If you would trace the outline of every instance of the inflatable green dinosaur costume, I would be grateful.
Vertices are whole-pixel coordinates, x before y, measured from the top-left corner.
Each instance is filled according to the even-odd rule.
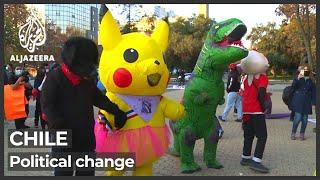
[[[193,151],[196,140],[204,138],[204,152],[203,157],[208,168],[214,168],[218,169],[223,167],[216,158],[216,153],[219,137],[216,126],[217,120],[215,116],[217,106],[224,104],[224,85],[222,78],[226,66],[231,63],[242,59],[246,57],[249,51],[242,46],[241,39],[245,34],[247,29],[243,22],[237,19],[233,18],[216,24],[213,24],[209,31],[193,72],[194,76],[188,84],[184,92],[183,101],[186,113],[180,121],[170,122],[171,128],[174,135],[174,147],[171,151],[171,154],[181,156],[181,167],[182,173],[191,173],[201,169],[199,165],[194,162]]]

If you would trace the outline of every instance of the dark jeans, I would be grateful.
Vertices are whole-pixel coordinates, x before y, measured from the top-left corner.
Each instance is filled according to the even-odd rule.
[[[94,176],[95,174],[95,168],[82,168],[78,167],[74,168],[62,168],[56,167],[58,168],[54,168],[54,175],[57,176],[74,176],[72,175],[79,176]],[[93,156],[94,150],[86,150],[80,151],[74,150],[70,148],[54,147],[52,147],[52,156],[57,158],[62,157],[67,158],[64,156],[71,155],[72,155],[73,166],[77,157],[74,152],[79,152],[83,154],[87,154],[91,156],[88,157],[94,158]]]
[[[46,123],[46,122],[47,121],[43,120],[42,115],[41,106],[40,101],[41,103],[40,95],[40,91],[36,99],[36,107],[35,111],[34,115],[35,113],[35,118],[34,120],[35,126],[38,126],[39,122],[39,118],[40,120],[42,129],[45,129]]]
[[[256,158],[262,159],[267,139],[267,129],[266,125],[265,116],[264,114],[251,114],[253,115],[249,115],[251,119],[247,122],[243,122],[242,127],[243,125],[244,135],[244,136],[243,156],[251,156],[251,151],[254,138],[256,135],[257,141],[254,156]]]
[[[25,118],[21,118],[17,119],[14,120],[16,129],[24,129],[26,127],[25,122],[25,121],[27,118],[26,116]],[[27,103],[25,106],[26,113],[28,117],[29,111],[29,106]]]
[[[293,121],[294,120],[295,112],[293,111],[291,111],[290,116],[290,121]]]
[[[301,127],[300,132],[301,134],[305,133],[305,130],[307,126],[308,122],[308,115],[303,114],[296,112],[295,113],[295,114],[293,122],[292,133],[296,133],[298,127],[301,120]]]

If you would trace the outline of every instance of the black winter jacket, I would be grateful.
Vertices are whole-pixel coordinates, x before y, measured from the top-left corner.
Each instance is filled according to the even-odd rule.
[[[236,71],[232,71],[230,72],[229,72],[228,76],[227,87],[226,89],[228,93],[231,92],[239,92],[240,86],[240,74]]]
[[[43,86],[41,96],[41,107],[47,118],[49,129],[68,129],[72,130],[72,150],[87,149],[95,149],[95,144],[94,125],[95,123],[93,105],[105,110],[110,113],[115,114],[120,111],[117,105],[113,103],[105,96],[101,92],[96,86],[93,79],[91,80],[81,80],[80,84],[73,86],[61,70],[61,68],[54,69],[48,73],[47,78]]]

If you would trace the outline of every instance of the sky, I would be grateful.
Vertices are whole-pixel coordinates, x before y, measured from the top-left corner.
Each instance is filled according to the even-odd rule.
[[[246,25],[248,30],[246,35],[243,39],[244,46],[249,47],[251,43],[247,40],[244,39],[250,33],[252,28],[259,24],[266,24],[269,22],[275,22],[280,25],[284,17],[276,16],[275,11],[279,4],[209,4],[209,17],[214,19],[219,22],[230,18],[237,18],[243,21]],[[167,11],[172,10],[176,15],[181,16],[189,17],[194,14],[198,14],[198,8],[197,4],[144,4],[143,9],[148,13],[152,14],[154,10],[154,6],[160,6],[166,9]],[[109,4],[108,6],[116,19],[120,20],[124,18],[120,13],[119,7],[118,9],[116,5]]]

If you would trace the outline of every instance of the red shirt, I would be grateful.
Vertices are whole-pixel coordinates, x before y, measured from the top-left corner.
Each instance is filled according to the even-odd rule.
[[[254,77],[251,85],[249,87],[248,81],[248,77],[246,77],[243,83],[244,88],[243,93],[243,113],[246,114],[263,114],[263,112],[262,112],[258,98],[258,89],[261,87],[267,88],[268,84],[268,79],[266,75],[264,74],[260,74],[259,78]]]

